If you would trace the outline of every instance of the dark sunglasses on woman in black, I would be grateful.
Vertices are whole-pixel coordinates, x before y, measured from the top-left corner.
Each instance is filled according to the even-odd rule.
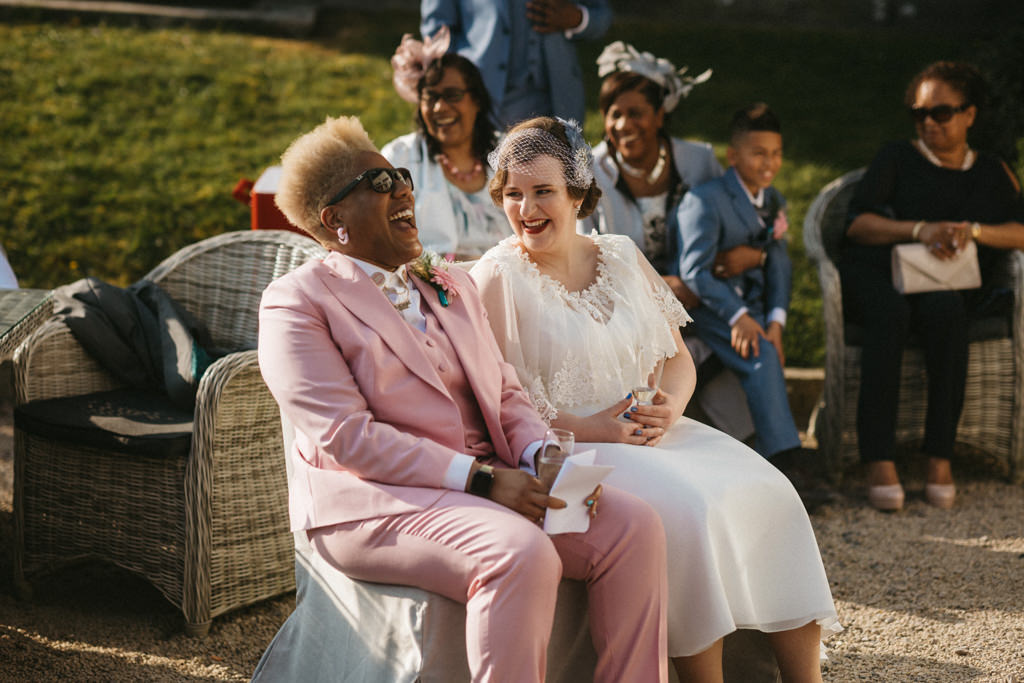
[[[954,106],[946,104],[934,106],[929,108],[925,107],[914,107],[909,110],[912,118],[918,123],[923,123],[927,117],[931,117],[936,123],[945,123],[951,120],[954,114],[962,112],[971,107],[970,103],[965,102],[958,106]]]

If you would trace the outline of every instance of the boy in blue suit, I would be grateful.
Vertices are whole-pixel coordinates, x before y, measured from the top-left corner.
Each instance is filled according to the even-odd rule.
[[[738,375],[745,392],[756,430],[756,450],[768,459],[800,448],[798,433],[789,406],[783,373],[784,357],[782,335],[790,299],[792,271],[784,236],[787,226],[784,197],[771,185],[782,163],[782,140],[780,124],[774,112],[762,102],[737,111],[730,125],[730,142],[726,153],[730,167],[723,176],[697,186],[686,195],[677,212],[681,237],[680,276],[701,299],[701,306],[689,311],[694,320],[696,334],[709,345],[722,362]],[[716,254],[740,246],[728,264],[715,265]]]

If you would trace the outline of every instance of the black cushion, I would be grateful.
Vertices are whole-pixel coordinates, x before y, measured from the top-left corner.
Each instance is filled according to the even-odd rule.
[[[161,456],[187,456],[190,448],[193,425],[193,413],[177,407],[165,395],[140,389],[121,389],[91,394],[30,402],[15,409],[15,424],[17,429],[40,437],[89,446],[113,452]]]

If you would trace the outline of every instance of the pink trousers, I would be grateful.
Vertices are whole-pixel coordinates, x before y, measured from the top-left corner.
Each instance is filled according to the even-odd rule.
[[[599,512],[587,532],[549,536],[524,517],[490,500],[455,491],[444,494],[436,504],[420,512],[358,521],[308,531],[315,550],[350,577],[359,580],[415,586],[466,604],[466,648],[473,681],[543,682],[558,585],[562,576],[583,581],[587,584],[591,634],[598,657],[594,680],[598,683],[667,682],[666,570],[665,537],[659,517],[646,503],[626,493],[605,487]]]

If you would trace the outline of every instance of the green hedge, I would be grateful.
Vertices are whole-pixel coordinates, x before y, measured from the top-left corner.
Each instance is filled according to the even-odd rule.
[[[359,114],[378,145],[411,129],[412,109],[392,91],[388,59],[402,31],[417,31],[417,15],[410,13],[347,14],[316,40],[294,41],[227,32],[61,23],[0,23],[0,135],[5,163],[0,164],[0,238],[24,287],[51,287],[89,275],[125,286],[178,248],[210,235],[249,227],[249,211],[230,196],[238,178],[256,178],[264,167],[273,164],[290,141],[331,114]],[[610,34],[697,70],[714,67],[714,77],[685,100],[671,124],[675,134],[712,141],[723,154],[726,121],[737,106],[759,98],[771,102],[783,119],[786,159],[778,184],[791,203],[791,246],[795,263],[794,302],[787,333],[788,361],[792,366],[820,365],[823,358],[820,300],[816,276],[804,257],[800,228],[806,208],[822,185],[841,173],[866,163],[882,141],[908,136],[911,130],[900,105],[904,84],[922,64],[940,57],[960,57],[971,48],[962,41],[891,33],[885,30],[853,32],[787,29],[674,26],[619,19]],[[580,49],[591,100],[596,100],[597,77],[591,66],[602,45],[585,43]],[[602,122],[593,108],[584,123],[588,139],[599,140]]]

